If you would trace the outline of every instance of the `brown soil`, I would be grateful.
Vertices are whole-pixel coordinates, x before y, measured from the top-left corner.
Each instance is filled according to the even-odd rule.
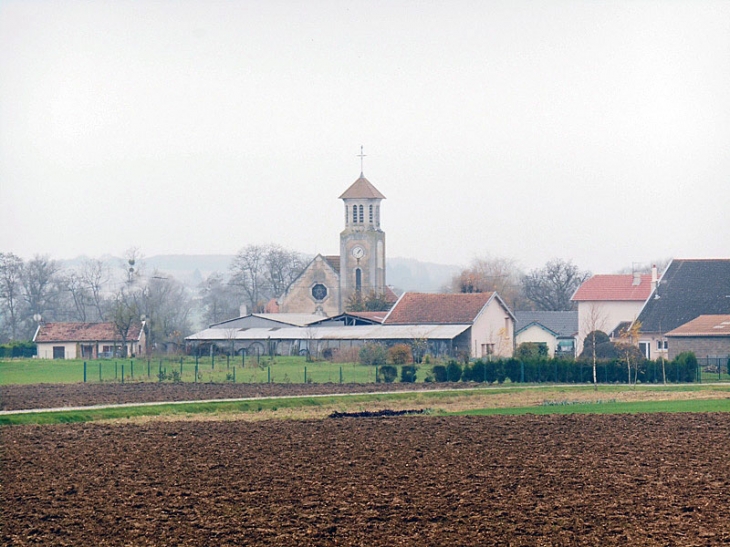
[[[217,422],[155,422],[139,425],[84,424],[0,428],[0,541],[3,545],[154,546],[312,545],[422,546],[525,545],[717,545],[730,542],[730,473],[730,421],[725,414],[658,414],[501,417],[440,417],[348,418],[313,421]]]
[[[463,389],[475,386],[463,383],[435,384],[409,384],[405,383],[385,384],[209,384],[181,383],[177,384],[163,383],[97,384],[41,384],[0,386],[0,410],[15,410],[41,408],[51,408],[144,402],[202,400],[235,398],[291,396],[336,393],[357,393],[398,391],[432,389]]]

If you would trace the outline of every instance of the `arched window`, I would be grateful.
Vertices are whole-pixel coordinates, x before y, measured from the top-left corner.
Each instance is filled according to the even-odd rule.
[[[353,224],[357,223],[357,205],[353,205],[352,212],[352,220]]]
[[[345,205],[345,220],[346,224],[348,223],[349,219],[349,212],[348,207],[349,206]]]
[[[364,209],[363,205],[359,205],[359,223],[364,223]]]
[[[369,222],[372,226],[374,218],[373,209],[373,204],[369,205]]]
[[[357,293],[361,292],[362,288],[362,271],[360,268],[356,268],[355,273],[355,289]]]
[[[379,228],[380,222],[380,207],[381,206],[377,205],[375,211],[375,220],[376,226],[378,226]]]

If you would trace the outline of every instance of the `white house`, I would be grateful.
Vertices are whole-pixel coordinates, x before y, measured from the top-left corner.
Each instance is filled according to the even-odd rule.
[[[39,358],[52,359],[96,359],[102,357],[111,357],[117,354],[134,355],[140,355],[145,353],[145,340],[144,323],[133,325],[127,334],[125,343],[113,322],[96,323],[57,322],[53,323],[41,323],[38,328],[33,339],[37,346],[37,353]],[[126,352],[121,350],[126,344]]]

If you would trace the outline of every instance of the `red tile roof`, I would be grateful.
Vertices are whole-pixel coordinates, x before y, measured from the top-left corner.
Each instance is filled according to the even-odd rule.
[[[365,177],[362,176],[352,184],[338,199],[385,199],[385,196],[378,191]]]
[[[121,338],[112,322],[96,323],[62,322],[56,323],[42,323],[38,332],[35,338],[35,342],[43,343],[46,342],[86,342],[119,341]],[[141,325],[133,325],[127,337],[127,340],[138,340],[140,336]]]
[[[646,301],[651,294],[652,290],[651,275],[647,274],[640,275],[640,284],[634,285],[634,274],[620,274],[618,275],[595,275],[588,279],[580,286],[572,297],[572,301]]]
[[[730,337],[730,315],[702,315],[694,319],[667,333],[666,336],[717,336]]]
[[[493,291],[483,293],[453,294],[404,293],[386,319],[384,324],[414,324],[421,323],[466,324],[474,321],[479,313],[494,295]]]

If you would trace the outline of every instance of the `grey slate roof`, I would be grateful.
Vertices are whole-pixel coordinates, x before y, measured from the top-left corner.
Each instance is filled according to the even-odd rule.
[[[730,314],[730,259],[704,259],[682,260],[677,259],[672,261],[663,275],[656,290],[647,301],[637,319],[641,324],[641,331],[647,333],[666,333],[702,315]]]
[[[548,311],[518,311],[514,313],[516,317],[515,333],[532,324],[537,323],[545,327],[559,336],[564,337],[571,337],[576,335],[578,331],[578,311],[564,311],[560,312]]]

